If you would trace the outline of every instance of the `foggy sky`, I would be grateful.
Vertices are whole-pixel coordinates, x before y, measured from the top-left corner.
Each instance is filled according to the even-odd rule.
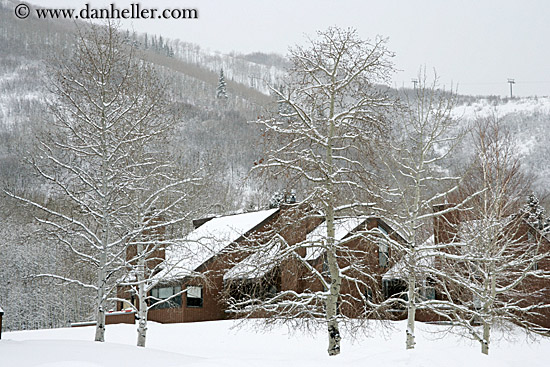
[[[199,13],[199,20],[144,20],[124,21],[122,25],[138,32],[147,32],[198,44],[203,48],[226,53],[232,51],[247,53],[257,51],[286,54],[289,46],[304,43],[304,34],[314,35],[316,31],[333,25],[356,28],[362,38],[372,38],[378,35],[389,37],[389,49],[396,53],[394,60],[397,70],[394,79],[394,86],[411,86],[421,65],[436,70],[442,83],[448,88],[452,84],[462,94],[509,95],[508,78],[515,78],[514,96],[550,95],[550,48],[548,39],[550,35],[550,0],[499,1],[481,0],[450,1],[432,0],[421,1],[407,0],[382,1],[360,0],[279,0],[275,1],[255,0],[170,0],[142,1],[120,0],[115,1],[95,0],[78,1],[70,0],[32,0],[29,2],[44,7],[80,8],[87,3],[94,7],[102,7],[114,2],[119,9],[138,2],[142,7],[167,8],[196,8]]]

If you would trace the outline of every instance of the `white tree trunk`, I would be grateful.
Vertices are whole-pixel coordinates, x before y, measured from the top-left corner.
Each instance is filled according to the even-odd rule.
[[[104,296],[104,288],[100,287],[98,290],[98,301],[97,318],[95,338],[95,341],[101,342],[105,342],[105,321]],[[100,272],[104,274],[104,271]]]
[[[408,290],[407,319],[406,342],[406,349],[414,349],[415,345],[415,315],[416,309],[415,298],[415,276],[411,273],[408,280]]]
[[[340,344],[341,338],[337,316],[338,301],[341,285],[341,277],[337,260],[335,244],[334,205],[334,195],[332,181],[332,176],[334,171],[333,162],[333,154],[332,139],[334,135],[334,94],[331,94],[329,120],[329,126],[327,150],[327,158],[328,176],[326,180],[327,198],[326,214],[327,232],[327,260],[331,282],[328,296],[326,302],[326,314],[329,342],[328,352],[329,356],[339,355],[340,351]]]
[[[98,301],[96,330],[95,337],[95,341],[101,342],[105,342],[105,300],[106,296],[105,292],[106,282],[106,269],[105,271],[107,257],[106,252],[106,239],[102,254],[100,256],[100,267],[98,277],[98,284],[97,295]]]
[[[100,152],[102,153],[101,160],[101,181],[99,186],[99,190],[101,194],[101,212],[102,216],[101,223],[102,227],[101,232],[101,248],[98,281],[98,312],[95,341],[105,342],[105,319],[106,279],[107,254],[110,235],[109,201],[106,194],[109,190],[108,177],[109,162],[107,157],[108,145],[106,137],[107,133],[107,125],[105,107],[101,111],[101,122],[99,132]],[[102,100],[107,100],[102,89]],[[102,75],[101,84],[105,82]]]
[[[327,260],[331,282],[328,296],[326,302],[326,315],[329,341],[328,354],[331,356],[340,354],[340,342],[341,338],[337,316],[338,299],[340,294],[341,280],[334,247],[334,213],[333,209],[330,205],[327,211]]]
[[[483,338],[481,342],[482,352],[484,354],[488,355],[489,351],[490,333],[490,325],[488,322],[484,322],[483,325]]]
[[[138,333],[137,346],[140,347],[145,347],[146,340],[147,324],[147,307],[144,301],[140,301],[140,309],[138,312],[138,327],[137,331]]]
[[[137,347],[145,347],[146,340],[147,322],[147,312],[148,310],[146,302],[146,296],[147,296],[144,282],[145,278],[145,268],[144,247],[142,244],[138,244],[137,248],[138,260],[138,268],[137,275],[139,284],[138,287],[138,297],[139,301],[138,320],[138,326],[137,333],[138,331]]]
[[[407,322],[406,337],[406,349],[415,349],[415,324],[416,302],[416,284],[417,262],[416,263],[417,249],[417,233],[418,223],[417,219],[419,214],[421,202],[421,192],[420,188],[421,184],[421,178],[420,173],[423,169],[425,157],[421,148],[419,163],[420,168],[415,175],[415,186],[414,209],[412,216],[412,234],[413,232],[412,246],[408,252],[409,261],[408,278]]]
[[[494,270],[492,265],[489,272],[489,283],[490,288],[489,291],[489,300],[485,302],[484,311],[483,333],[482,348],[482,353],[488,355],[489,351],[490,337],[490,333],[492,321],[492,317],[487,317],[491,313],[492,315],[491,308],[493,307],[493,303],[496,298],[496,280]]]

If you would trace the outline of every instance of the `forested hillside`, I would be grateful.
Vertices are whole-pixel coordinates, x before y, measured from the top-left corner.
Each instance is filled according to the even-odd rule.
[[[55,64],[57,57],[70,52],[75,40],[74,32],[82,26],[60,21],[17,20],[13,15],[13,3],[3,1],[0,5],[0,206],[0,265],[0,305],[13,311],[4,318],[4,328],[12,329],[62,326],[71,321],[88,319],[93,301],[85,291],[77,292],[75,286],[51,287],[56,282],[34,279],[31,275],[67,269],[73,259],[50,239],[44,238],[41,227],[34,220],[33,211],[8,196],[6,192],[36,199],[45,203],[57,201],[27,161],[36,147],[35,134],[48,130],[53,117],[48,113],[47,102],[51,97],[51,86],[47,83],[50,65]],[[228,77],[226,85],[228,99],[216,99],[219,74],[218,64],[212,69],[167,53],[165,48],[145,44],[144,40],[147,36],[126,33],[127,44],[137,46],[140,57],[156,66],[171,95],[171,108],[180,111],[176,132],[167,142],[165,148],[177,156],[182,168],[191,172],[201,166],[204,177],[203,188],[192,210],[199,216],[212,212],[227,212],[241,209],[245,206],[255,206],[269,196],[244,179],[261,151],[261,136],[257,128],[248,122],[263,112],[271,99],[268,95]],[[81,275],[85,268],[75,262],[74,266]],[[248,71],[236,69],[225,74],[240,73],[244,75]],[[239,66],[256,64],[243,59]],[[60,201],[56,206],[64,207]]]
[[[183,110],[179,136],[174,136],[173,146],[181,155],[183,164],[211,164],[216,175],[213,180],[221,180],[216,186],[236,187],[258,156],[257,145],[260,141],[258,131],[248,121],[253,120],[264,111],[265,106],[270,100],[269,96],[247,85],[248,81],[241,77],[232,77],[237,74],[244,75],[253,67],[263,70],[266,66],[229,56],[214,63],[209,61],[205,67],[199,63],[208,57],[201,53],[183,52],[193,47],[179,42],[157,41],[156,37],[147,42],[147,35],[127,34],[128,42],[137,45],[143,59],[157,65],[163,76],[168,82],[174,107]],[[45,113],[45,104],[48,97],[48,86],[44,79],[48,63],[55,62],[53,56],[67,49],[74,40],[72,33],[76,27],[67,22],[48,22],[32,20],[22,22],[13,17],[11,6],[5,4],[0,8],[1,26],[0,47],[2,51],[0,62],[0,134],[1,138],[0,155],[2,162],[0,170],[0,180],[4,186],[18,191],[36,189],[30,181],[30,174],[20,160],[31,143],[33,128],[48,125],[48,117]],[[228,99],[220,100],[215,97],[220,68],[225,68]],[[242,203],[229,203],[225,210],[238,209]],[[177,50],[177,56],[166,51],[169,43]]]
[[[457,107],[453,114],[462,121],[465,126],[479,118],[485,118],[489,116],[494,116],[502,120],[502,124],[509,132],[514,143],[514,148],[520,160],[521,167],[527,174],[532,176],[534,188],[541,196],[546,196],[549,192],[548,183],[550,179],[550,162],[548,158],[550,153],[550,97],[534,97],[514,99],[491,97],[478,97]],[[468,150],[468,140],[463,144],[464,150]]]
[[[48,84],[48,77],[56,58],[72,52],[76,33],[86,25],[60,21],[17,20],[13,15],[13,2],[2,1],[0,8],[0,304],[7,313],[4,319],[4,328],[15,329],[62,326],[70,322],[91,318],[92,295],[88,291],[77,290],[76,286],[53,287],[54,280],[36,280],[33,275],[60,270],[93,278],[55,239],[43,237],[42,226],[35,221],[36,212],[10,197],[7,192],[40,201],[68,211],[80,209],[68,206],[51,192],[26,160],[37,152],[35,134],[48,134],[53,118],[47,105],[52,96],[52,86]],[[205,50],[184,40],[169,40],[158,36],[122,31],[127,47],[135,47],[138,57],[155,66],[170,95],[170,110],[180,111],[175,133],[165,140],[163,148],[175,155],[181,169],[190,173],[200,169],[204,178],[200,192],[190,203],[188,210],[198,216],[265,207],[275,190],[298,189],[298,200],[302,198],[298,181],[287,187],[287,177],[249,175],[250,169],[264,160],[266,151],[273,148],[277,140],[271,140],[259,126],[252,122],[278,109],[269,86],[281,87],[288,62],[283,56],[263,53],[225,55]],[[502,120],[502,124],[511,134],[524,173],[532,177],[533,187],[544,201],[550,178],[550,98],[511,99],[460,96],[452,114],[459,122],[459,129],[466,130],[476,119],[492,116]],[[447,161],[441,171],[460,172],[472,158],[472,138],[467,132],[457,154]],[[226,98],[218,98],[221,69],[225,77]],[[413,94],[414,90],[390,90],[388,94],[395,98]],[[388,130],[398,126],[397,122],[389,120]]]

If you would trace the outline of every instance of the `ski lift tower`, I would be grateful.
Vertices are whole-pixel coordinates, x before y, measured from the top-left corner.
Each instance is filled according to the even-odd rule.
[[[513,96],[512,89],[512,85],[515,84],[515,80],[513,79],[508,78],[508,82],[510,85],[510,97],[512,100]]]

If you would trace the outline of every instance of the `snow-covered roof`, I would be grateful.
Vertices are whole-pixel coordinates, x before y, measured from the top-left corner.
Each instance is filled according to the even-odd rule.
[[[539,235],[547,241],[550,241],[550,227],[547,227],[543,229],[538,228],[536,225],[530,222],[526,218],[522,218],[523,222],[528,226],[533,229],[533,231],[537,232]]]
[[[229,245],[245,235],[255,227],[274,214],[278,209],[266,210],[232,215],[224,216],[211,219],[187,235],[185,239],[180,243],[169,246],[166,250],[166,257],[164,269],[155,277],[170,278],[178,278],[190,275],[194,271],[205,262],[217,254]]]
[[[394,233],[401,237],[401,238],[406,241],[410,241],[407,235],[402,229],[400,225],[395,221],[386,217],[381,217],[380,219],[384,222],[391,227],[393,233]]]
[[[274,239],[266,246],[260,248],[255,252],[236,265],[224,274],[223,281],[239,279],[255,279],[260,278],[266,274],[278,264],[277,257],[281,249],[280,242]]]
[[[320,257],[325,250],[322,244],[324,244],[327,234],[327,230],[326,221],[318,226],[306,236],[305,244],[311,244],[306,247],[306,253],[305,260],[315,260]],[[346,217],[344,218],[338,218],[334,220],[335,230],[335,240],[339,241],[345,238],[349,233],[355,229],[367,219],[367,217]]]
[[[432,235],[418,247],[417,251],[419,251],[420,255],[417,265],[419,268],[426,267],[432,267],[435,262],[435,256],[428,250],[425,249],[434,246],[434,235]],[[385,280],[394,279],[399,279],[406,280],[408,277],[408,270],[406,264],[406,259],[402,258],[401,260],[397,262],[381,277]]]
[[[478,219],[461,221],[458,225],[457,232],[457,238],[454,239],[453,243],[470,241],[481,236],[492,236],[500,234],[507,227],[518,217],[514,215],[510,215],[499,219],[495,218],[489,218],[480,220]]]

